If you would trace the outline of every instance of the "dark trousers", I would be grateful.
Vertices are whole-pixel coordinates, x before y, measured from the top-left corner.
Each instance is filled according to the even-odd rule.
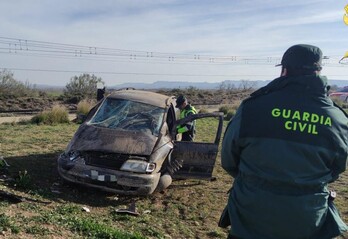
[[[182,134],[182,138],[181,141],[193,141],[194,139],[194,133],[191,131],[187,131],[189,132],[186,132]]]

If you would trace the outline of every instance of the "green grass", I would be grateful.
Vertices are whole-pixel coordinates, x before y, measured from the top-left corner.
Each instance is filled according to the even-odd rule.
[[[78,127],[76,124],[42,125],[13,125],[0,125],[0,153],[10,165],[9,171],[14,179],[14,183],[0,183],[2,189],[24,196],[51,203],[49,204],[26,202],[16,204],[1,202],[0,211],[6,219],[6,235],[16,235],[14,238],[136,238],[225,238],[227,231],[217,227],[217,221],[224,205],[216,202],[226,201],[226,192],[230,183],[230,179],[226,174],[216,175],[220,180],[214,182],[194,180],[184,180],[176,181],[163,193],[159,193],[144,197],[128,197],[120,195],[116,195],[73,185],[62,185],[56,169],[56,161],[58,156],[64,149]],[[215,129],[213,133],[211,127],[216,128],[217,121],[206,120],[197,122],[197,127],[200,132],[196,140],[211,142],[215,139]],[[115,209],[128,207],[132,201],[136,202],[136,206],[140,216],[136,217],[128,215],[116,214]],[[55,194],[49,189],[58,182],[61,194]],[[85,212],[81,207],[88,207],[92,212]],[[19,231],[11,233],[10,226]]]
[[[11,231],[11,233],[16,234],[19,232],[19,227],[15,224],[13,219],[10,217],[2,213],[1,215],[0,213],[0,231]]]
[[[58,175],[56,161],[59,154],[63,151],[79,125],[73,124],[61,124],[56,126],[44,125],[0,125],[0,153],[10,165],[8,174],[15,179],[8,183],[0,182],[0,189],[38,200],[38,202],[23,202],[15,204],[5,201],[0,201],[0,232],[8,238],[132,238],[136,239],[145,238],[197,238],[210,239],[227,237],[227,229],[222,229],[217,226],[218,219],[227,201],[227,192],[231,185],[231,177],[225,173],[220,164],[220,156],[218,156],[213,174],[215,181],[192,180],[176,180],[164,193],[158,193],[145,197],[129,197],[107,193],[83,187],[63,184]],[[345,221],[348,221],[348,205],[346,201],[348,197],[347,183],[348,179],[348,174],[346,173],[330,187],[337,191],[338,196],[335,201]],[[215,137],[216,120],[209,120],[197,121],[197,141],[212,142]],[[116,213],[116,209],[128,207],[134,201],[140,216],[133,216]],[[52,193],[51,189],[55,184],[61,194]],[[90,212],[83,211],[82,207],[88,207]]]

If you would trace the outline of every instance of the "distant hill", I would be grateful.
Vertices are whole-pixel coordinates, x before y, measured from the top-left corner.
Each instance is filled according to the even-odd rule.
[[[41,84],[35,84],[33,85],[35,89],[44,90],[54,90],[52,91],[58,90],[62,90],[66,87],[64,86],[51,85]]]
[[[348,86],[348,80],[329,80],[329,85],[333,86],[335,85],[340,88],[343,87]]]
[[[163,89],[184,88],[188,88],[192,87],[200,89],[218,89],[223,86],[228,87],[235,87],[237,88],[243,85],[254,86],[256,89],[265,85],[270,81],[236,81],[228,80],[230,81],[214,82],[213,83],[207,82],[182,82],[178,81],[174,82],[170,81],[159,81],[151,83],[125,83],[117,85],[111,86],[108,88],[125,88],[148,89]]]
[[[224,85],[225,87],[232,86],[239,88],[244,85],[253,86],[253,88],[259,88],[265,86],[271,81],[269,80],[248,81],[242,80],[237,81],[227,80],[228,81],[216,82],[212,83],[208,82],[179,82],[159,81],[152,83],[125,83],[108,87],[111,88],[124,88],[149,89],[166,89],[181,88],[185,88],[194,87],[200,89],[218,89]],[[334,86],[341,87],[348,86],[348,80],[329,80],[329,85]]]
[[[227,80],[225,81],[209,83],[211,82],[185,82],[175,81],[177,82],[169,81],[159,81],[151,83],[125,83],[111,86],[107,86],[107,88],[114,89],[128,88],[143,89],[164,89],[183,88],[183,89],[192,87],[200,89],[218,89],[222,87],[222,86],[227,87],[232,87],[239,88],[243,86],[252,86],[257,89],[266,85],[271,81],[269,80],[264,80],[252,81],[240,80],[236,81],[232,80]],[[336,86],[340,88],[348,85],[348,80],[329,80],[329,85]],[[62,86],[38,85],[34,86],[38,89],[54,89],[56,90],[66,88]]]

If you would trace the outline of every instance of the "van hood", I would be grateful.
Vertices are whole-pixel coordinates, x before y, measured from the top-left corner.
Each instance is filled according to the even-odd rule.
[[[67,151],[73,150],[82,151],[100,151],[116,153],[127,154],[132,154],[148,156],[151,154],[157,141],[158,137],[147,133],[135,131],[129,131],[113,129],[98,127],[91,125],[83,123],[79,128],[70,142],[67,148]]]

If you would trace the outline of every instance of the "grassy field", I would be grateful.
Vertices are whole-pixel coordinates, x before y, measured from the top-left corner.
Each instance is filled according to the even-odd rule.
[[[163,193],[159,193],[144,197],[127,197],[119,195],[115,195],[72,185],[63,184],[56,171],[56,158],[64,149],[79,125],[73,124],[62,124],[57,126],[17,125],[0,125],[0,153],[10,165],[8,174],[12,179],[1,183],[1,189],[19,195],[38,200],[38,202],[27,201],[19,203],[12,203],[5,201],[0,201],[0,232],[8,238],[226,238],[226,231],[217,227],[217,222],[227,197],[226,193],[230,186],[231,180],[222,170],[218,161],[214,174],[217,180],[213,181],[185,180],[176,181]],[[134,202],[140,215],[136,217],[115,213],[116,209],[125,208]],[[207,122],[199,128],[207,132],[201,132],[199,137],[214,138],[209,129],[211,125]],[[84,211],[83,207],[87,207],[91,212]]]
[[[131,197],[112,194],[76,186],[63,184],[56,170],[56,160],[58,156],[65,148],[78,126],[74,124],[64,124],[53,126],[22,125],[18,124],[10,125],[1,124],[0,129],[0,156],[3,156],[10,166],[8,172],[0,172],[0,189],[35,200],[15,203],[0,199],[0,237],[15,238],[159,238],[226,238],[227,230],[222,229],[217,226],[218,219],[227,199],[227,191],[231,185],[231,178],[222,170],[219,155],[213,175],[217,179],[213,181],[183,180],[175,181],[164,193],[158,193],[145,197]],[[348,172],[331,186],[339,193],[336,202],[345,221],[348,222]],[[205,140],[215,138],[210,129],[210,122],[205,122],[199,129],[201,133],[197,136]],[[134,216],[116,213],[116,209],[128,207],[131,203],[135,203],[139,216]],[[85,211],[84,207],[88,208],[90,212]]]

